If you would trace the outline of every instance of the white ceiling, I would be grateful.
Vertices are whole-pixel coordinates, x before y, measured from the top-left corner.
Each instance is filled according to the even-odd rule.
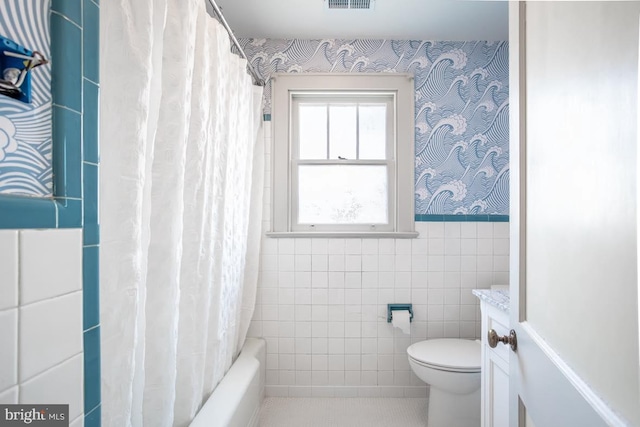
[[[422,0],[376,0],[374,10],[327,10],[323,0],[216,0],[229,24],[238,38],[288,38],[309,39],[342,38],[414,40],[508,40],[508,1]]]

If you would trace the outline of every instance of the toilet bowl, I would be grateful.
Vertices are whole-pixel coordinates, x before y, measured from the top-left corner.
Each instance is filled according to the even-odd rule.
[[[427,418],[429,427],[479,427],[481,414],[480,388],[481,378],[481,347],[479,342],[470,340],[458,339],[433,339],[415,343],[407,349],[409,363],[413,371],[421,380],[430,385],[429,401]]]

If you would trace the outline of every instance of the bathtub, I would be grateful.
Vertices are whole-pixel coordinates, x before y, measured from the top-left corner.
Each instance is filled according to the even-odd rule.
[[[247,338],[239,356],[191,423],[189,427],[258,427],[260,405],[264,397],[266,350],[266,345],[264,339],[252,338]]]

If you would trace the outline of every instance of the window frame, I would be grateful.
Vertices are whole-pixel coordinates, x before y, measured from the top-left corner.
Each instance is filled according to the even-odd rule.
[[[271,231],[266,234],[273,237],[333,237],[416,237],[414,222],[414,166],[415,160],[414,137],[414,94],[413,75],[397,73],[341,73],[310,73],[298,74],[276,73],[271,77],[272,93],[272,131],[271,220]],[[362,98],[378,94],[383,97],[393,96],[395,109],[392,113],[394,132],[391,148],[387,147],[387,160],[339,160],[316,161],[306,160],[302,164],[351,164],[384,164],[388,166],[389,178],[394,178],[395,185],[389,184],[389,226],[366,224],[346,224],[309,226],[297,224],[297,168],[300,163],[293,126],[294,120],[294,103],[303,98],[321,98],[328,99],[331,92],[337,93],[336,99],[345,99],[351,95]]]
[[[341,232],[394,231],[395,218],[395,179],[396,175],[395,134],[395,119],[394,114],[397,102],[395,92],[336,92],[325,91],[321,94],[306,92],[291,92],[291,147],[289,167],[291,194],[289,210],[291,217],[290,229],[294,232],[308,231]],[[358,166],[386,166],[387,182],[394,185],[389,185],[387,193],[387,223],[365,224],[300,224],[299,219],[299,166],[314,166],[312,165],[341,166],[351,165]],[[350,159],[344,160],[336,159],[329,157],[330,147],[330,137],[327,133],[327,159],[300,159],[298,106],[303,103],[316,103],[327,107],[328,132],[330,129],[329,106],[355,104],[359,105],[366,104],[366,101],[378,104],[385,104],[387,109],[386,114],[385,159]],[[356,153],[358,149],[358,138],[356,144]],[[359,128],[355,131],[359,135]]]

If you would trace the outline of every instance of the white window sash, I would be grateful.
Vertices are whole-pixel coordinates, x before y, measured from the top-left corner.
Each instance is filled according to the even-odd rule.
[[[391,160],[292,160],[290,174],[292,178],[290,182],[291,188],[291,206],[289,207],[292,217],[291,231],[365,231],[388,232],[394,230],[396,209],[395,204],[396,199],[395,194],[395,180],[396,174],[395,161]],[[385,166],[387,170],[387,180],[388,184],[387,201],[387,211],[388,223],[362,224],[300,224],[298,220],[299,210],[299,202],[298,198],[299,190],[298,170],[300,165],[325,165],[334,166],[350,165],[363,166],[372,165]]]

